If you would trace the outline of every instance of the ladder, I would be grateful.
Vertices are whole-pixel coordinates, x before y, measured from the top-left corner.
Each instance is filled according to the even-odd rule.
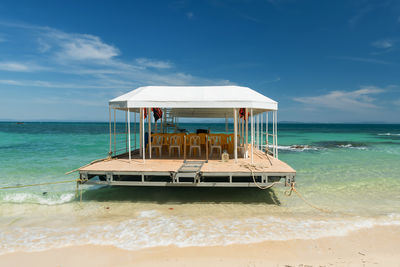
[[[171,109],[164,109],[163,111],[164,115],[163,122],[163,132],[165,133],[172,132],[176,132],[178,127],[177,123],[177,119],[173,114],[171,111]]]
[[[205,162],[203,161],[186,161],[180,167],[175,175],[174,180],[175,183],[182,183],[179,178],[190,178],[194,180],[190,181],[188,182],[190,183],[195,183],[200,181],[200,171],[202,167]],[[189,179],[184,179],[187,180],[191,180]]]

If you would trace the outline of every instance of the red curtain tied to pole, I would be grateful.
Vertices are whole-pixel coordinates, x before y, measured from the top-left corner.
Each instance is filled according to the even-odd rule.
[[[156,122],[160,119],[162,118],[163,113],[161,108],[152,108],[154,119]]]
[[[242,119],[246,120],[246,116],[244,115],[246,115],[245,112],[246,109],[244,108],[240,108],[239,111],[239,118],[244,118]],[[250,113],[248,111],[248,116],[247,117],[250,117]]]
[[[157,121],[162,118],[163,113],[161,108],[151,108],[151,110],[153,113],[153,114],[155,121]],[[147,117],[147,108],[144,108],[144,119],[148,118]]]

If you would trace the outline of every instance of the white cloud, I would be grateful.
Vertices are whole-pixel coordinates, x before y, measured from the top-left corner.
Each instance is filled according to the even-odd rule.
[[[38,45],[38,49],[40,53],[44,53],[50,50],[51,46],[41,38],[38,38],[37,41]]]
[[[64,58],[79,60],[107,60],[119,55],[119,50],[113,46],[103,43],[98,37],[90,35],[79,35],[71,38],[64,39],[61,45],[63,49],[60,51],[60,55]]]
[[[371,45],[377,48],[386,49],[393,47],[395,43],[393,40],[389,39],[382,39],[384,40],[379,40],[372,43]]]
[[[27,64],[15,62],[0,62],[0,70],[11,71],[23,72],[27,72],[32,71],[32,68],[27,65]]]
[[[54,29],[49,28],[39,29],[39,39],[38,37],[39,50],[46,51],[51,47],[54,47],[58,56],[64,60],[108,60],[120,54],[119,50],[112,45],[104,43],[99,37],[87,34],[67,33]]]
[[[70,83],[54,82],[39,80],[0,80],[0,84],[18,86],[28,87],[61,88],[99,88],[97,89],[104,88],[123,88],[128,89],[135,85],[131,82],[126,82],[115,80],[100,80],[96,83],[84,81],[77,83]]]
[[[384,92],[386,90],[373,86],[365,86],[360,89],[352,91],[332,91],[324,95],[315,96],[299,97],[293,99],[296,101],[302,103],[310,107],[318,107],[334,109],[339,110],[349,111],[353,111],[379,108],[375,103],[375,99],[370,96],[371,95],[379,94]]]
[[[21,51],[21,58],[30,58],[30,62],[18,61],[18,57],[11,61],[0,62],[0,70],[10,70],[23,72],[43,70],[50,71],[57,74],[56,78],[48,82],[48,76],[41,76],[37,74],[35,80],[29,79],[22,79],[14,80],[8,79],[0,80],[0,84],[19,86],[27,86],[50,88],[85,88],[112,89],[112,92],[126,91],[136,87],[149,84],[168,85],[219,84],[226,84],[231,82],[224,80],[211,80],[191,75],[175,69],[174,64],[167,60],[152,59],[146,56],[131,60],[120,58],[121,53],[117,47],[107,43],[97,36],[77,33],[68,33],[52,28],[21,24],[0,23],[0,26],[11,27],[21,29],[14,34],[23,34],[15,39],[23,39],[25,43],[31,42],[32,46],[23,46],[34,48]]]
[[[157,60],[154,60],[146,58],[138,58],[137,60],[136,58],[136,63],[141,66],[154,68],[161,69],[168,69],[173,67],[171,63],[169,62]]]
[[[340,57],[334,57],[334,58],[342,60],[347,60],[359,62],[372,63],[376,64],[389,65],[398,65],[397,63],[389,62],[390,61],[381,60],[373,58],[354,57],[350,57],[342,56]]]

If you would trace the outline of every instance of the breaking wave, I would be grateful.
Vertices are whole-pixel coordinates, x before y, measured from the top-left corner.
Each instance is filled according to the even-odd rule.
[[[141,211],[131,219],[116,223],[83,225],[66,228],[32,227],[11,227],[0,233],[0,252],[7,253],[15,251],[35,251],[53,248],[77,245],[111,245],[122,249],[133,250],[151,247],[174,245],[181,247],[192,246],[210,246],[253,243],[271,240],[314,239],[332,236],[343,236],[357,230],[388,225],[400,225],[400,217],[397,213],[379,218],[360,218],[362,217],[343,219],[309,219],[281,218],[273,216],[268,216],[244,218],[228,218],[222,219],[210,218],[189,218],[163,214],[155,210]]]
[[[327,141],[328,142],[323,142],[315,143],[315,145],[298,145],[278,146],[279,151],[280,150],[287,151],[295,151],[299,152],[306,151],[316,151],[329,149],[336,148],[347,148],[364,150],[368,148],[366,144],[358,143],[345,142]]]
[[[379,133],[381,134],[377,134],[380,136],[400,136],[400,133]]]
[[[0,203],[27,203],[34,204],[51,205],[55,205],[67,203],[72,201],[76,198],[74,193],[40,193],[18,192],[8,192],[0,195]]]
[[[280,150],[295,151],[299,151],[316,150],[320,150],[324,148],[315,147],[307,145],[291,145],[289,146],[278,146],[279,151]]]

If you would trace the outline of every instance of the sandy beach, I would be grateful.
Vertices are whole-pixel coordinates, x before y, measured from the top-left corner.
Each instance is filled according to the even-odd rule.
[[[92,266],[400,266],[400,226],[381,226],[368,229],[360,230],[341,237],[331,237],[309,240],[269,241],[254,244],[207,247],[187,247],[181,248],[174,246],[158,247],[133,251],[124,250],[109,246],[76,246],[53,249],[37,252],[17,252],[0,255],[0,266]]]

